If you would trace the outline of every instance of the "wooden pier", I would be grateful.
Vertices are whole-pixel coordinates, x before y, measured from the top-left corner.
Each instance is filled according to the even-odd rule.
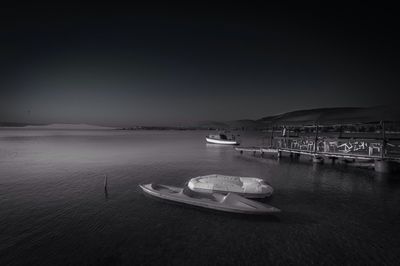
[[[322,163],[327,160],[331,160],[333,162],[338,159],[355,162],[372,162],[376,171],[381,172],[391,172],[400,168],[400,139],[387,138],[383,127],[382,138],[371,138],[337,137],[327,134],[321,134],[319,131],[319,125],[315,125],[314,135],[302,136],[286,136],[274,137],[272,130],[269,139],[269,146],[243,147],[237,147],[234,149],[242,154],[245,152],[255,155],[259,154],[262,157],[268,154],[276,156],[278,158],[285,154],[298,157],[302,155],[310,157],[314,163]]]

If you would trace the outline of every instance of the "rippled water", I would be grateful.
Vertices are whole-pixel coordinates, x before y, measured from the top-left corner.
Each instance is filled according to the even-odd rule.
[[[400,260],[400,185],[395,176],[385,176],[366,169],[351,168],[343,165],[313,165],[306,160],[296,161],[284,158],[279,161],[273,158],[263,159],[240,155],[230,147],[206,145],[204,139],[205,131],[56,131],[0,130],[0,265],[82,265],[157,264],[239,264],[324,265],[345,264],[364,265],[375,264],[398,265]],[[282,209],[282,213],[274,216],[254,217],[220,213],[157,201],[142,194],[137,185],[148,181],[181,186],[191,177],[212,173],[262,177],[275,188],[274,196],[264,202]],[[260,139],[256,133],[241,133],[244,144],[260,144]],[[104,174],[108,175],[108,194],[103,193]]]

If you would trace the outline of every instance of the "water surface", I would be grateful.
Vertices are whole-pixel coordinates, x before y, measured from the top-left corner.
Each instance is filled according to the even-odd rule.
[[[0,265],[69,265],[190,264],[305,265],[335,265],[340,264],[369,265],[373,264],[398,265],[400,261],[400,185],[393,176],[385,176],[366,169],[351,168],[344,165],[313,165],[306,160],[294,161],[290,159],[258,158],[238,154],[231,147],[208,145],[204,142],[205,131],[92,131],[24,130],[0,130]],[[145,196],[137,185],[141,183],[156,182],[179,186],[184,184],[189,178],[214,173],[262,177],[276,189],[273,197],[262,201],[282,209],[282,214],[263,217],[253,217],[220,213],[162,202]],[[248,145],[261,144],[261,138],[257,133],[241,132],[243,143]],[[104,194],[104,174],[108,175],[108,193]]]

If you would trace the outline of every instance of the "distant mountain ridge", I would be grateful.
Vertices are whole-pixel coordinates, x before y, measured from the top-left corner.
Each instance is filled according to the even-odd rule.
[[[243,120],[235,120],[222,122],[212,121],[206,121],[199,123],[198,123],[197,127],[205,129],[210,128],[248,128],[246,129],[252,128],[256,129],[265,126],[265,124],[257,120],[245,119],[241,119]]]
[[[12,123],[6,122],[8,123],[0,123],[0,127],[9,127],[13,128],[15,127],[27,129],[64,129],[85,130],[99,130],[112,129],[116,129],[113,127],[108,127],[100,126],[85,124],[66,124],[62,123],[50,124],[34,124],[16,123]]]
[[[380,106],[376,107],[366,107],[368,108],[355,107],[322,108],[303,110],[299,110],[262,118],[257,120],[266,124],[316,124],[314,123],[323,124],[367,123],[383,121],[400,121],[400,108],[393,106]]]
[[[400,122],[400,107],[396,106],[377,106],[375,107],[345,107],[323,108],[319,108],[293,111],[265,117],[256,120],[248,119],[235,120],[222,122],[218,121],[203,121],[189,126],[169,127],[155,127],[160,130],[165,129],[240,129],[253,130],[262,129],[274,125],[313,125],[317,123],[321,125],[336,124],[368,123],[384,121]],[[37,129],[113,129],[116,127],[109,127],[81,124],[33,124],[4,122],[0,123],[0,127],[15,127]],[[141,129],[141,126],[135,126],[131,129]]]
[[[396,106],[378,106],[376,107],[344,107],[324,108],[320,108],[292,111],[283,113],[276,115],[268,116],[255,120],[248,119],[223,122],[211,122],[202,124],[203,127],[214,128],[259,129],[274,125],[313,125],[317,123],[322,125],[335,124],[368,123],[384,121],[399,122],[400,120],[400,108]]]
[[[0,122],[0,127],[24,127],[30,125],[42,126],[46,124],[39,124],[27,123],[11,122]]]

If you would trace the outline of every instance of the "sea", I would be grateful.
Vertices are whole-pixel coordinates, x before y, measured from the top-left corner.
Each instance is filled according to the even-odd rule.
[[[400,176],[377,173],[370,169],[352,167],[345,164],[314,164],[306,157],[300,159],[285,157],[278,159],[272,156],[260,157],[238,153],[232,146],[206,144],[205,137],[210,131],[193,131],[65,130],[1,129],[0,134],[0,265],[383,265],[400,265]],[[214,174],[261,177],[274,188],[273,196],[259,201],[281,209],[279,214],[260,216],[232,214],[165,202],[144,195],[138,185],[151,182],[182,187],[191,177]],[[233,134],[239,134],[243,145],[263,145],[263,132],[240,131]],[[107,176],[107,191],[103,188]]]

